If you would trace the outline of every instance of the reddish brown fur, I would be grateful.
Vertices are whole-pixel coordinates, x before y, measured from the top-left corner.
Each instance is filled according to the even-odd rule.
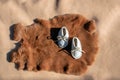
[[[33,24],[26,27],[25,27],[20,24],[16,24],[14,27],[14,40],[20,41],[21,45],[17,51],[12,54],[11,59],[12,57],[12,62],[18,63],[19,65],[19,69],[24,69],[25,65],[25,62],[27,65],[27,69],[30,70],[35,70],[33,71],[42,70],[54,71],[56,72],[70,74],[74,74],[78,75],[85,72],[87,68],[87,66],[92,64],[94,62],[95,56],[98,50],[98,36],[96,30],[95,22],[94,21],[90,21],[83,17],[84,16],[73,14],[65,14],[67,15],[63,15],[57,16],[49,20],[46,20],[36,19]],[[56,43],[56,39],[57,33],[62,26],[66,26],[69,32],[70,37],[69,40],[69,45],[64,49],[59,48]],[[82,57],[81,58],[77,60],[72,58],[71,54],[70,53],[71,45],[71,41],[72,37],[76,37],[75,36],[79,38],[81,41],[82,46],[83,50],[87,53],[83,53]]]

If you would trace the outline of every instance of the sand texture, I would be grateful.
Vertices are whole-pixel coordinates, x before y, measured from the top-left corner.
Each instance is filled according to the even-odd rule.
[[[120,56],[119,51],[120,53],[120,35],[119,37],[120,31],[120,1],[118,0],[91,0],[93,1],[87,0],[0,0],[0,51],[0,80],[51,80],[120,80],[120,75],[119,77],[120,71],[120,63],[119,65]],[[40,26],[39,20],[34,22],[32,21],[36,18],[46,20],[52,19],[54,16],[58,15],[62,15],[65,14],[78,14],[82,15],[87,18],[84,19],[91,20],[89,21],[95,20],[96,27],[96,31],[98,32],[99,37],[98,42],[99,40],[99,50],[94,62],[91,66],[87,66],[87,71],[82,75],[77,75],[79,76],[74,75],[70,75],[62,74],[62,70],[58,71],[58,72],[54,69],[50,71],[49,71],[45,69],[50,69],[47,67],[43,70],[35,72],[34,71],[18,70],[15,68],[18,67],[14,64],[9,62],[9,58],[11,50],[14,50],[16,46],[20,47],[18,41],[15,41],[10,39],[11,35],[11,27],[15,25],[14,24],[18,23],[22,23],[23,27],[21,27],[21,29],[28,25],[29,26],[29,28],[32,23],[36,23],[33,25]],[[52,43],[57,51],[61,48],[57,48],[57,44],[52,41],[51,39],[47,41]],[[48,29],[48,26],[45,26],[50,23],[48,22],[42,24],[46,29],[44,29],[50,31],[49,28],[51,28],[50,24]],[[64,54],[58,54],[60,55],[69,56],[70,59],[72,59],[70,55],[66,54],[63,49],[63,51],[58,52]],[[55,27],[59,28],[62,26],[59,24],[53,24],[53,29]],[[32,35],[36,35],[38,33],[36,33]],[[70,25],[65,24],[69,27]],[[48,65],[50,64],[46,64],[44,65]],[[47,35],[49,34],[44,34]],[[79,35],[80,36],[83,34]]]

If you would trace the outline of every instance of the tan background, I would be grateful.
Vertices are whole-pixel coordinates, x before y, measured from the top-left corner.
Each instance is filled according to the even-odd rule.
[[[120,80],[120,53],[120,0],[0,0],[0,80]],[[89,19],[94,19],[96,20],[97,28],[99,32],[99,36],[100,48],[99,52],[93,65],[89,67],[87,72],[84,74],[80,76],[68,75],[61,74],[53,72],[42,71],[38,72],[20,71],[16,71],[14,64],[7,61],[7,53],[16,46],[14,44],[15,42],[10,40],[9,35],[10,34],[9,29],[10,26],[15,23],[20,22],[26,25],[29,25],[34,22],[32,20],[36,18],[39,18],[48,19],[60,14],[65,14],[67,13],[74,13],[81,14]]]

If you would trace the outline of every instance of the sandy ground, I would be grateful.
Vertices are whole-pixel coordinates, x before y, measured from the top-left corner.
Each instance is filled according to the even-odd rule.
[[[120,31],[120,4],[120,0],[0,0],[0,80],[120,80],[120,75],[119,77],[120,71],[120,61],[119,63],[120,57],[120,35],[119,37]],[[89,19],[94,19],[96,20],[97,28],[99,32],[99,36],[100,48],[99,52],[93,65],[89,67],[87,72],[84,74],[80,76],[69,75],[61,74],[53,72],[42,71],[38,72],[21,71],[17,71],[13,63],[9,63],[7,60],[7,53],[16,46],[14,44],[15,42],[10,40],[9,33],[10,35],[9,28],[12,24],[20,22],[26,25],[33,23],[32,19],[39,18],[48,19],[60,14],[64,14],[68,13],[74,13],[81,14]]]

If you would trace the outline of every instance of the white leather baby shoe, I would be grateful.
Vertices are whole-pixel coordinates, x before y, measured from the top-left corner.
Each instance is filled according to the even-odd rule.
[[[57,40],[58,38],[58,46],[62,48],[65,48],[68,44],[69,33],[66,27],[64,26],[63,26],[58,33]]]
[[[78,59],[82,56],[82,48],[80,40],[76,37],[73,37],[72,41],[71,50],[71,54],[73,58]]]

